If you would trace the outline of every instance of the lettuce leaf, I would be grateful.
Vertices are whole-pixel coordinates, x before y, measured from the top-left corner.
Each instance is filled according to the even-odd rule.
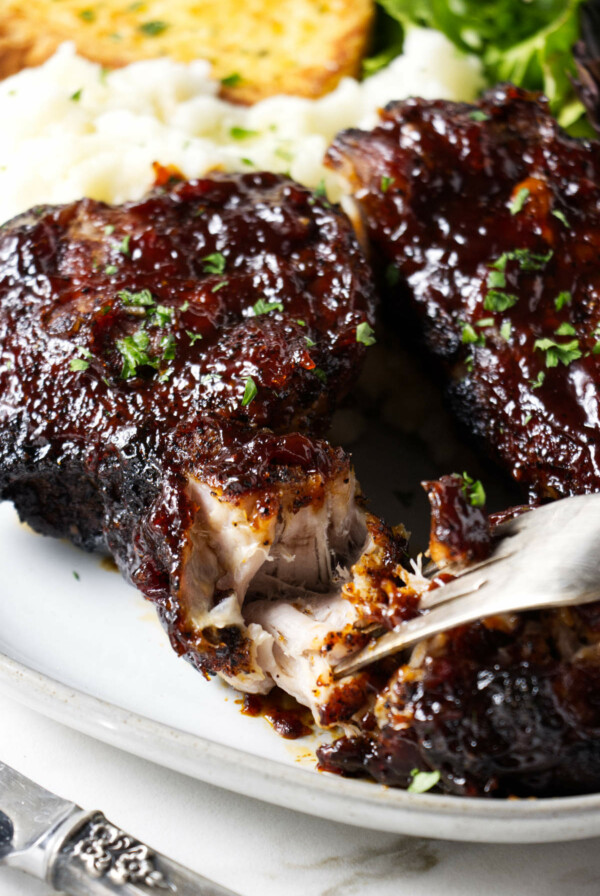
[[[584,113],[584,106],[577,100],[570,78],[575,75],[572,48],[579,36],[579,10],[582,0],[377,0],[388,17],[405,29],[417,25],[433,28],[442,32],[462,51],[476,54],[482,59],[486,76],[490,84],[507,80],[528,89],[541,90],[548,98],[553,112],[562,126],[570,129],[577,126]]]

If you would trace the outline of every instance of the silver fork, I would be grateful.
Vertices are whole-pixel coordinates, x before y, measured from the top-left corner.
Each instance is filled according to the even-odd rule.
[[[521,516],[498,527],[496,533],[500,539],[490,557],[458,574],[454,580],[423,595],[419,606],[427,612],[402,624],[395,630],[375,638],[361,650],[340,662],[333,670],[336,678],[350,674],[375,661],[397,652],[423,639],[459,625],[503,613],[532,609],[584,604],[600,599],[600,493],[566,498],[527,512]]]

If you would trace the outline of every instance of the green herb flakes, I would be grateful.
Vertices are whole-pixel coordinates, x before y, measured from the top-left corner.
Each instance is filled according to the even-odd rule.
[[[143,23],[138,27],[138,31],[146,36],[155,37],[165,32],[169,26],[166,22],[159,20],[154,20]]]
[[[182,313],[184,313],[189,309],[190,305],[189,300],[185,300],[183,304],[180,306],[179,311]]]
[[[122,240],[118,247],[119,252],[127,256],[131,255],[130,254],[130,245],[131,235],[127,234]]]
[[[238,140],[242,140],[249,139],[255,137],[260,136],[260,132],[255,130],[246,129],[240,126],[232,126],[229,131],[229,134],[232,139]]]
[[[112,225],[106,225],[104,229],[104,234],[107,235],[111,235],[114,231],[116,226]]]
[[[430,772],[420,771],[414,768],[411,772],[411,781],[406,790],[411,793],[424,793],[430,790],[438,784],[441,776],[439,771],[435,770]]]
[[[163,337],[160,342],[160,346],[162,350],[162,360],[172,360],[175,358],[176,350],[176,343],[174,335],[171,333]]]
[[[221,85],[229,88],[238,86],[243,80],[240,74],[235,72],[226,76],[221,79]]]
[[[118,298],[127,306],[136,306],[151,307],[155,304],[151,293],[147,288],[138,292],[134,292],[124,289],[117,293]]]
[[[89,368],[89,361],[82,358],[76,358],[70,360],[70,368],[72,372],[84,371]]]
[[[463,483],[462,490],[471,505],[475,507],[483,507],[486,500],[486,493],[480,480],[475,480],[464,471],[462,475]]]
[[[312,372],[316,375],[319,380],[325,384],[327,383],[327,374],[321,368],[315,367]]]
[[[503,289],[506,285],[506,278],[505,274],[503,270],[493,270],[488,272],[487,279],[487,286],[492,289]]]
[[[540,388],[544,381],[546,376],[545,371],[540,371],[537,376],[535,380],[530,380],[530,385],[533,390]]]
[[[476,109],[469,113],[469,119],[473,121],[479,121],[477,122],[487,121],[491,118],[486,113],[479,109]]]
[[[309,337],[305,335],[305,341],[308,348],[313,348],[316,344],[316,342]]]
[[[78,102],[81,98],[82,94],[82,88],[80,88],[72,94],[70,95],[69,99],[74,102]]]
[[[205,273],[210,274],[223,275],[225,268],[226,260],[223,254],[218,252],[209,255],[202,259],[204,270]]]
[[[572,299],[571,293],[567,291],[563,291],[555,298],[554,303],[557,310],[562,310],[562,308],[571,303]]]
[[[518,301],[518,296],[500,291],[496,290],[490,290],[487,294],[484,301],[484,307],[486,311],[502,312],[514,306]]]
[[[190,340],[190,345],[193,346],[197,341],[202,340],[203,337],[201,333],[195,333],[189,330],[185,330],[186,333]]]
[[[359,324],[356,329],[356,341],[368,347],[373,345],[376,341],[373,330],[368,322],[364,321]]]
[[[94,22],[96,18],[96,13],[94,9],[89,8],[79,11],[79,17],[83,21],[89,23]]]
[[[156,368],[158,365],[158,359],[152,357],[146,352],[149,345],[149,337],[145,330],[140,329],[131,336],[125,337],[116,341],[116,346],[123,359],[123,366],[121,372],[121,379],[129,379],[138,375],[138,368],[148,366]]]
[[[468,323],[463,325],[461,336],[461,342],[464,344],[484,345],[485,341],[485,337],[482,333],[478,333],[472,325]]]
[[[576,331],[575,327],[571,324],[567,322],[562,322],[559,326],[555,331],[555,334],[560,336],[567,335],[574,336],[576,335]]]
[[[264,298],[260,298],[252,307],[255,316],[266,314],[272,311],[277,311],[282,312],[285,310],[281,302],[270,302]]]
[[[567,229],[571,229],[571,226],[563,212],[559,210],[553,210],[552,215],[558,219]]]
[[[385,275],[386,282],[390,286],[394,286],[398,284],[400,280],[400,273],[398,269],[395,265],[391,264],[386,268]]]
[[[393,181],[392,177],[385,175],[381,177],[380,186],[381,192],[386,193]]]
[[[256,396],[258,391],[256,384],[252,377],[247,377],[245,384],[244,394],[242,400],[242,406],[248,406]]]
[[[510,214],[514,216],[522,210],[530,195],[530,191],[528,188],[522,187],[517,192],[509,207]]]
[[[172,307],[161,305],[157,305],[153,311],[154,319],[154,323],[161,328],[173,323],[175,311]]]
[[[510,339],[512,331],[512,325],[509,320],[505,320],[502,324],[500,330],[500,334],[503,339],[508,342]]]
[[[535,340],[534,349],[545,352],[546,356],[546,367],[551,368],[557,367],[560,362],[566,366],[582,357],[582,353],[580,349],[578,340],[574,339],[566,343],[560,344],[549,338]]]

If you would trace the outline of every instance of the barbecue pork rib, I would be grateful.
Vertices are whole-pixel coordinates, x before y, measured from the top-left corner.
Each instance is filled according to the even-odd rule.
[[[572,140],[559,129],[542,98],[509,85],[490,90],[477,106],[415,99],[390,104],[381,114],[381,121],[371,132],[343,131],[329,150],[328,163],[348,176],[364,219],[376,266],[380,269],[390,309],[409,309],[429,348],[450,374],[452,403],[463,424],[535,499],[598,490],[600,479],[600,143]]]
[[[344,695],[328,678],[331,658],[366,640],[355,628],[362,604],[345,600],[340,592],[361,588],[363,603],[377,598],[379,576],[394,581],[405,542],[364,512],[347,455],[314,438],[354,379],[365,349],[358,335],[369,331],[374,306],[371,273],[345,215],[286,178],[269,174],[219,175],[187,183],[161,170],[160,185],[147,198],[117,208],[86,199],[60,208],[40,207],[3,226],[0,232],[0,494],[14,502],[22,519],[44,534],[66,537],[85,549],[108,548],[126,577],[155,603],[175,649],[207,673],[218,673],[241,689],[261,692],[279,681],[317,712],[332,688],[339,716],[355,709],[365,675],[347,683]]]

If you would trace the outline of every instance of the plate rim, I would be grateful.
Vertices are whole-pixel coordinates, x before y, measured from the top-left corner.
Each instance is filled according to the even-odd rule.
[[[326,819],[377,830],[466,842],[529,843],[585,839],[600,835],[600,794],[527,800],[498,800],[437,794],[413,794],[367,781],[350,779],[283,762],[219,743],[118,706],[92,694],[68,685],[0,652],[0,691],[36,711],[82,733],[172,770],[243,795]]]

